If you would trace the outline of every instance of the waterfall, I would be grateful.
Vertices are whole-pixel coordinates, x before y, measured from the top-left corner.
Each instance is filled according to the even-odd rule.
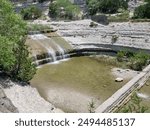
[[[34,58],[36,66],[40,65],[39,64],[36,54],[34,54]]]
[[[52,39],[50,39],[55,46],[56,46],[57,50],[58,51],[60,56],[61,56],[61,59],[67,58],[65,55],[65,50],[58,44]]]
[[[34,35],[29,35],[32,40],[36,40],[36,43],[43,47],[46,50],[47,54],[45,52],[44,57],[42,55],[41,58],[38,58],[34,55],[36,61],[35,62],[37,66],[41,64],[47,63],[50,62],[56,62],[58,60],[64,59],[68,57],[68,55],[65,55],[65,51],[60,45],[56,43],[53,39],[49,38],[46,36],[42,34],[32,34]],[[38,55],[40,54],[36,54]],[[41,56],[38,56],[39,57]]]

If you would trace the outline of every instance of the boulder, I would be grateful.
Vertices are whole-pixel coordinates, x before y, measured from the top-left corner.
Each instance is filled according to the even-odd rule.
[[[123,78],[119,77],[114,80],[117,82],[122,82],[123,80]]]
[[[93,15],[95,16],[91,16],[91,19],[96,22],[104,25],[108,25],[109,23],[109,22],[106,15]]]

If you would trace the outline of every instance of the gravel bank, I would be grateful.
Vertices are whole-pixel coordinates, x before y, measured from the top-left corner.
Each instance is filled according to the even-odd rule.
[[[12,82],[10,84],[11,87],[8,87],[3,89],[5,93],[6,96],[10,99],[13,104],[18,110],[18,112],[23,113],[55,113],[64,112],[59,109],[55,108],[52,104],[46,101],[41,97],[36,89],[37,88],[33,88],[30,86],[23,86],[16,84]]]

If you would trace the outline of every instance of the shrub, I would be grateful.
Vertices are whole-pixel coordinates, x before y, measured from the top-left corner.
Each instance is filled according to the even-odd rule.
[[[72,19],[70,20],[74,19],[78,19],[79,18],[80,10],[78,6],[77,5],[73,5],[69,0],[58,0],[54,1],[50,4],[49,9],[49,13],[52,18],[57,18],[68,19]]]
[[[99,2],[96,0],[87,0],[86,3],[88,8],[89,14],[89,15],[93,15],[97,13],[99,9]]]
[[[129,103],[126,104],[120,111],[120,112],[127,113],[142,113],[146,112],[149,108],[147,106],[143,106],[142,102],[141,104],[142,99],[138,97],[136,93],[134,93],[131,97],[131,101],[130,99]]]
[[[148,61],[150,57],[150,55],[147,54],[143,52],[135,53],[134,53],[130,51],[119,51],[117,54],[117,60],[120,62],[127,61],[129,62],[128,66],[132,69],[135,70],[140,71],[142,70],[144,66],[148,64]]]
[[[118,36],[117,35],[113,35],[111,40],[113,44],[114,43],[117,42],[118,38]]]
[[[90,15],[93,15],[97,13],[97,12],[108,13],[115,13],[117,12],[119,8],[127,9],[128,7],[128,0],[87,0],[86,2],[88,9]]]
[[[150,16],[150,3],[146,3],[148,4],[142,5],[140,6],[135,9],[134,13],[134,17],[132,17],[136,19],[139,18],[148,18],[149,20]]]
[[[149,55],[142,52],[138,53],[137,53],[131,58],[130,63],[130,65],[129,65],[131,69],[139,71],[141,71],[146,64],[147,66],[148,61],[150,57]]]
[[[29,53],[28,48],[25,44],[26,37],[27,31],[26,24],[19,15],[15,13],[11,4],[8,0],[1,0],[0,5],[0,49],[0,70],[6,75],[15,79],[27,82],[28,81],[33,77],[36,72],[36,69],[32,62],[31,58],[29,58]]]
[[[124,51],[119,51],[117,54],[117,60],[120,62],[122,62],[124,57],[125,57],[125,55]]]
[[[24,20],[31,20],[36,19],[40,17],[41,17],[42,13],[42,11],[38,8],[34,6],[30,6],[32,7],[25,8],[21,10],[21,14]]]

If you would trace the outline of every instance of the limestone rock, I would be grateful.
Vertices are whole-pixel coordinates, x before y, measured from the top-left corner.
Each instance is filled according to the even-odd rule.
[[[0,86],[0,112],[4,113],[8,113],[12,112],[15,113],[13,112],[18,112],[17,108],[12,104],[11,100],[7,98],[4,92]]]
[[[123,78],[119,77],[114,80],[117,82],[122,82],[123,80]]]

